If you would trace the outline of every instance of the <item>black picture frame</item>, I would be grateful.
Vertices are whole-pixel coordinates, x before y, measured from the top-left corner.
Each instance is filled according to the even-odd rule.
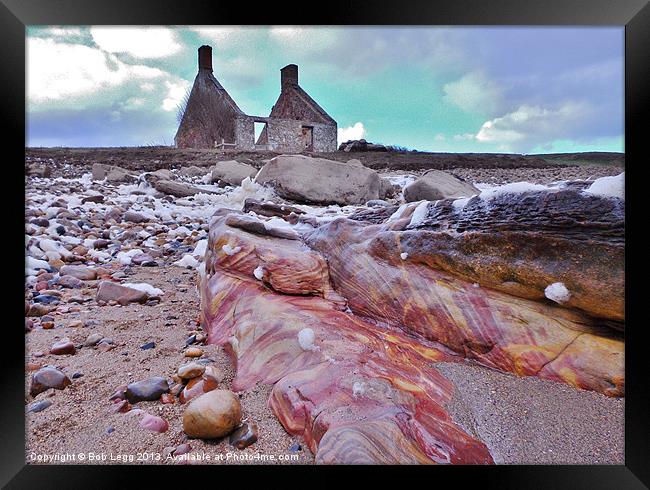
[[[225,2],[221,0],[113,0],[0,0],[0,45],[2,53],[2,130],[7,138],[2,153],[5,190],[15,190],[13,198],[5,197],[5,227],[10,230],[5,238],[8,246],[17,248],[4,257],[8,289],[4,293],[6,311],[16,312],[23,308],[23,293],[17,285],[24,277],[24,264],[10,258],[23,255],[24,218],[20,210],[25,197],[17,183],[23,176],[20,161],[24,161],[25,121],[25,28],[29,25],[217,25],[221,24],[252,25],[540,25],[625,26],[625,150],[628,169],[626,180],[626,315],[629,326],[626,330],[625,466],[520,466],[420,468],[375,468],[370,472],[380,476],[394,471],[402,485],[413,485],[412,476],[423,477],[426,485],[477,485],[493,488],[568,488],[572,489],[647,488],[650,484],[650,453],[648,356],[645,350],[648,327],[641,314],[644,295],[643,245],[641,240],[630,240],[630,234],[643,230],[643,168],[648,165],[643,145],[647,138],[643,123],[647,120],[650,83],[650,7],[647,0],[450,0],[442,2],[371,2],[333,1],[306,8],[304,2],[261,3]],[[21,318],[11,315],[4,326],[3,383],[0,423],[3,450],[0,456],[0,484],[9,488],[41,488],[114,487],[132,483],[132,472],[140,470],[146,478],[163,476],[168,484],[173,476],[180,477],[185,485],[198,485],[197,472],[209,477],[208,484],[222,485],[225,473],[240,479],[239,484],[248,484],[253,468],[191,467],[191,474],[178,467],[35,466],[25,465],[24,359],[21,343]],[[261,469],[266,477],[277,475],[285,479],[287,485],[312,485],[317,474],[319,483],[341,480],[339,468],[305,468],[300,468],[301,476],[292,475],[298,468],[267,468]]]

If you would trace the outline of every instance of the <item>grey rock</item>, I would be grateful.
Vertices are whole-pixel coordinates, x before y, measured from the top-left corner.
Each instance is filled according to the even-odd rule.
[[[160,398],[163,393],[169,392],[169,386],[167,380],[162,377],[154,377],[149,379],[138,381],[127,385],[126,393],[126,397],[130,403],[136,403],[140,401],[154,401]]]

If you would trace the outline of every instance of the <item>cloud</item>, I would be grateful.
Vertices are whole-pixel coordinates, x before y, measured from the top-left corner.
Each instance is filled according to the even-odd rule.
[[[168,90],[166,98],[162,102],[162,108],[166,111],[176,111],[184,97],[190,87],[190,83],[184,80],[181,80],[177,82],[166,81],[165,84]]]
[[[353,126],[349,126],[344,128],[338,128],[337,131],[338,140],[338,144],[351,140],[356,140],[363,139],[366,134],[366,130],[362,122],[356,122]]]
[[[474,112],[484,114],[492,114],[500,108],[502,104],[503,90],[498,84],[488,78],[481,72],[472,72],[466,74],[456,81],[445,84],[443,90],[445,94],[442,99],[453,105],[457,106],[466,112]]]
[[[337,45],[342,33],[337,29],[325,27],[310,27],[288,26],[275,26],[270,28],[268,33],[270,39],[286,49],[291,51],[318,52],[327,50]]]
[[[585,125],[594,114],[592,109],[587,103],[573,102],[567,102],[555,108],[548,108],[537,106],[523,105],[514,111],[493,119],[484,122],[475,137],[478,142],[495,144],[498,149],[508,151],[527,151],[537,146],[543,145],[556,139],[584,138]]]
[[[435,135],[434,140],[435,141],[444,141],[446,140],[446,136],[444,134],[440,133],[439,133]]]
[[[475,135],[471,133],[465,133],[461,134],[457,134],[452,137],[456,141],[466,141],[475,139]]]
[[[126,53],[136,58],[162,58],[170,56],[178,52],[182,47],[174,30],[163,27],[94,27],[89,30],[94,41],[101,49],[111,53]]]
[[[27,60],[28,66],[27,95],[30,102],[35,103],[57,100],[65,101],[68,97],[91,94],[135,80],[145,81],[163,77],[164,73],[161,69],[140,65],[127,65],[112,55],[84,45],[62,43],[51,39],[37,38],[29,38],[28,43]]]

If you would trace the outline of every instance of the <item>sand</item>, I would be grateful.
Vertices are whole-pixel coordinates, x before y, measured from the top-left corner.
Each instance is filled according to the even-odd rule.
[[[107,398],[122,384],[155,376],[171,377],[180,365],[188,361],[183,354],[186,338],[197,329],[196,322],[199,309],[199,298],[193,284],[195,273],[177,267],[169,266],[154,269],[141,268],[129,279],[133,282],[147,282],[164,290],[163,300],[159,305],[97,306],[82,307],[82,312],[57,317],[55,328],[51,330],[35,329],[26,335],[27,349],[26,362],[55,365],[70,377],[77,372],[84,374],[64,390],[49,390],[32,399],[27,393],[30,373],[26,376],[26,403],[47,399],[54,403],[42,412],[27,414],[26,462],[36,464],[43,463],[42,457],[75,455],[75,459],[64,461],[69,464],[220,464],[255,463],[304,464],[313,462],[312,455],[299,439],[288,435],[267,406],[271,386],[259,385],[241,394],[242,418],[257,422],[259,429],[258,442],[241,451],[229,445],[227,438],[211,441],[188,439],[182,431],[183,405],[177,403],[169,405],[158,402],[141,402],[133,405],[168,421],[170,429],[161,434],[141,429],[138,416],[111,412],[114,404]],[[105,353],[90,347],[82,347],[75,355],[34,357],[35,351],[47,353],[52,343],[66,336],[79,345],[94,331],[112,339],[118,347]],[[226,377],[220,388],[229,389],[234,373],[228,355],[217,345],[205,345],[203,358],[212,358]],[[165,448],[177,446],[186,442],[192,444],[191,461],[165,458]],[[72,320],[96,320],[97,327],[66,327]],[[152,340],[156,343],[155,349],[141,350],[140,346]],[[293,452],[288,449],[295,444],[301,444],[302,450]],[[235,460],[246,456],[253,459],[247,461]],[[296,458],[289,461],[279,461],[284,457]]]

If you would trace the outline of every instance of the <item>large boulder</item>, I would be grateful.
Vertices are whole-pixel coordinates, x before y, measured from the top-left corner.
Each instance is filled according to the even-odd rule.
[[[200,177],[205,175],[209,173],[208,169],[204,167],[192,166],[187,167],[183,167],[179,170],[179,174],[183,176],[190,177]]]
[[[464,198],[479,194],[479,190],[471,184],[445,172],[437,170],[430,170],[414,182],[405,187],[403,193],[406,202],[413,202],[425,200],[430,201],[434,201],[447,198]]]
[[[126,169],[116,166],[98,163],[92,165],[92,180],[102,180],[106,179],[107,182],[117,183],[126,182],[133,182],[137,180],[136,176],[132,174]]]
[[[380,178],[376,172],[363,166],[318,158],[312,158],[300,155],[281,155],[274,158],[262,168],[255,179],[258,183],[272,186],[279,196],[296,201],[320,204],[337,204],[341,205],[362,204],[373,199],[380,199]]]
[[[228,185],[235,186],[239,186],[245,178],[254,178],[258,171],[256,168],[250,165],[233,160],[221,161],[212,167],[211,168],[211,182],[216,183],[222,186]]]
[[[211,190],[204,189],[180,182],[169,180],[159,180],[153,179],[151,182],[153,186],[157,191],[180,198],[193,196],[200,193],[210,194],[214,194],[215,192]]]

